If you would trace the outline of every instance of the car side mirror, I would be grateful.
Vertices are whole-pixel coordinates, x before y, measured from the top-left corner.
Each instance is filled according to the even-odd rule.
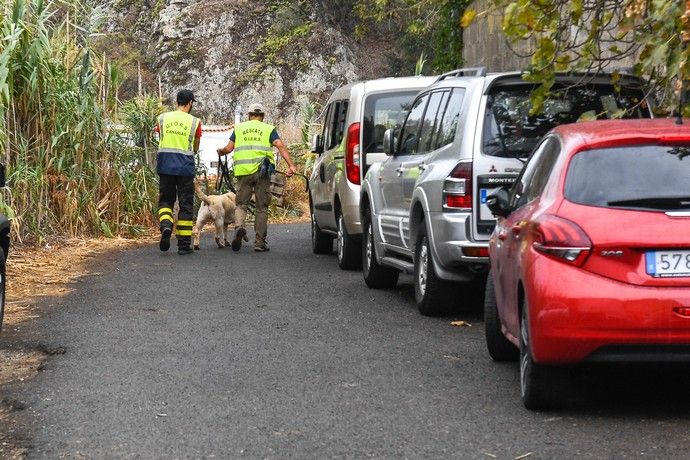
[[[389,156],[394,154],[395,134],[393,129],[387,129],[384,134],[383,139],[383,152]]]
[[[311,153],[315,153],[319,155],[323,153],[323,147],[322,142],[321,135],[317,134],[312,137]]]
[[[507,217],[512,211],[510,204],[510,195],[508,189],[504,187],[502,187],[489,194],[486,200],[487,206],[494,216],[503,217]]]

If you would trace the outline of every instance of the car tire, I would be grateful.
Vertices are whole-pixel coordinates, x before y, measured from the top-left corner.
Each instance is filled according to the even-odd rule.
[[[556,373],[559,369],[554,369],[548,366],[540,365],[534,362],[530,348],[530,337],[528,315],[528,306],[526,301],[523,302],[520,326],[520,382],[521,396],[523,404],[527,409],[534,410],[541,410],[553,408],[557,402],[557,393],[560,389],[557,384]]]
[[[376,258],[376,249],[374,240],[372,220],[366,213],[362,222],[363,229],[362,260],[362,268],[364,280],[368,287],[374,289],[384,289],[396,287],[400,272],[393,268],[380,265]]]
[[[0,248],[0,330],[2,329],[2,325],[3,321],[5,305],[6,278],[6,258],[4,250]]]
[[[485,335],[488,352],[492,359],[499,362],[508,361],[516,361],[519,357],[519,349],[505,337],[501,330],[501,323],[498,314],[494,285],[491,272],[489,274],[486,283],[484,302],[484,313]]]
[[[429,241],[427,234],[426,225],[422,222],[419,228],[415,249],[414,276],[414,287],[416,304],[420,313],[425,316],[438,316],[448,312],[451,301],[449,297],[449,292],[457,292],[457,286],[440,279],[435,272]]]
[[[310,209],[311,225],[311,236],[312,250],[314,254],[331,254],[333,251],[333,237],[321,231],[321,230],[316,222],[315,217],[313,212],[313,208]]]
[[[352,237],[348,234],[342,214],[338,214],[337,220],[338,234],[336,240],[337,255],[339,267],[344,270],[353,270],[361,268],[362,262],[362,255],[361,240]]]

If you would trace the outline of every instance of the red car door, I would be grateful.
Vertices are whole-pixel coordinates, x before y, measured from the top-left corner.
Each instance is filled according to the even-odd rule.
[[[497,278],[496,292],[499,315],[503,324],[511,335],[517,338],[519,333],[519,284],[522,279],[523,267],[523,253],[529,249],[526,244],[526,231],[535,218],[542,213],[540,197],[549,179],[554,165],[560,151],[560,142],[556,136],[549,136],[544,139],[531,155],[511,191],[511,206],[514,210],[508,217],[499,221],[496,228],[496,260],[495,267]]]

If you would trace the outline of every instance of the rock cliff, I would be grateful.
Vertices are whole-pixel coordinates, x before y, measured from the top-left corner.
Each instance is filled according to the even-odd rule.
[[[194,90],[199,101],[197,110],[211,122],[224,123],[231,119],[236,104],[246,108],[251,102],[258,101],[265,104],[269,120],[290,124],[300,123],[301,110],[306,100],[323,102],[332,90],[342,84],[360,79],[386,76],[389,71],[384,55],[392,49],[384,37],[371,35],[358,42],[353,37],[354,23],[349,18],[352,2],[261,0],[117,0],[103,3],[108,19],[106,36],[101,45],[103,52],[126,64],[129,77],[127,85],[130,94],[137,91],[137,63],[141,63],[144,91],[170,98],[180,87],[188,87]]]

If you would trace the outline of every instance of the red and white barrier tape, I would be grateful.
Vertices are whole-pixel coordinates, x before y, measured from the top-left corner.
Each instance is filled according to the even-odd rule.
[[[225,127],[215,128],[210,128],[204,127],[202,124],[202,132],[220,132],[229,131],[233,129],[234,127],[233,125]]]

